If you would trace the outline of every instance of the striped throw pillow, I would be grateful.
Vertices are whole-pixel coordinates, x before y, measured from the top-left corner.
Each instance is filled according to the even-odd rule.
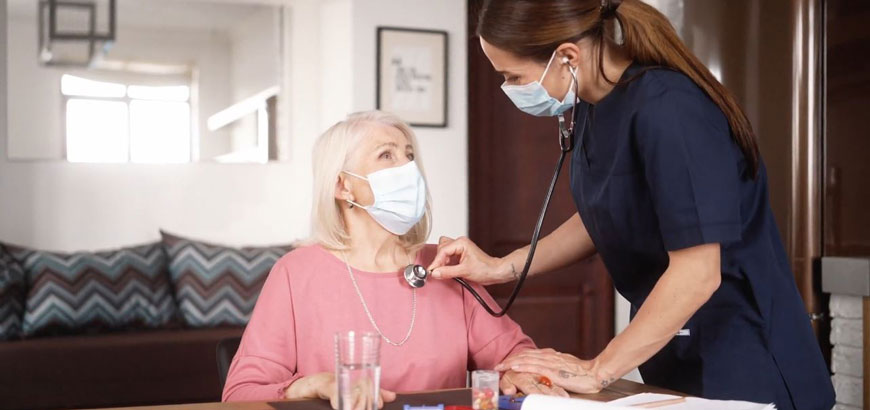
[[[23,270],[10,254],[0,244],[0,341],[16,339],[20,337],[24,304],[25,282]]]
[[[292,250],[292,246],[256,247],[236,248],[206,243],[180,237],[161,231],[166,252],[169,258],[169,268],[181,317],[185,324],[192,327],[212,327],[226,325],[242,326],[247,324],[263,284],[272,267],[280,257]]]
[[[90,332],[119,329],[160,327],[168,323],[175,315],[175,308],[167,272],[166,257],[159,242],[145,245],[101,252],[55,253],[8,246],[9,251],[24,268],[29,288],[26,299],[22,333],[25,337]]]

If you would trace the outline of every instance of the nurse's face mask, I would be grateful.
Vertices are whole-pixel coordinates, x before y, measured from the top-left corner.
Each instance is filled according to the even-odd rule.
[[[573,67],[568,66],[572,73],[572,79],[564,99],[560,101],[550,95],[542,84],[543,79],[545,78],[556,56],[556,52],[554,51],[540,79],[524,85],[509,85],[505,83],[501,87],[504,92],[508,96],[518,109],[535,116],[556,116],[566,111],[574,106],[576,95],[574,89],[576,74]]]
[[[415,162],[411,161],[401,166],[383,169],[363,176],[347,171],[341,172],[368,181],[374,197],[373,205],[364,206],[350,200],[345,201],[366,210],[375,221],[388,231],[396,235],[404,235],[420,221],[425,213],[426,191],[425,182]]]

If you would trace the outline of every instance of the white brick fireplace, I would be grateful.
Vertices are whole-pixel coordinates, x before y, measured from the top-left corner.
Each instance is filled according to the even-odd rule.
[[[833,347],[832,356],[832,379],[836,394],[836,410],[857,410],[870,408],[870,380],[865,380],[865,374],[870,366],[870,354],[864,349],[870,339],[870,259],[862,258],[824,257],[822,261],[822,273],[823,291],[831,293],[830,312],[832,318],[830,340]]]

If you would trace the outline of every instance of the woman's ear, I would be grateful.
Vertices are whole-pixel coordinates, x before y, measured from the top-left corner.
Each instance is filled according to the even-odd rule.
[[[562,43],[557,49],[557,60],[560,64],[564,64],[573,67],[577,67],[580,63],[581,57],[581,51],[577,44],[573,43]]]
[[[351,201],[355,200],[355,199],[352,193],[349,180],[341,173],[336,180],[335,193],[335,198],[341,201],[351,200]]]

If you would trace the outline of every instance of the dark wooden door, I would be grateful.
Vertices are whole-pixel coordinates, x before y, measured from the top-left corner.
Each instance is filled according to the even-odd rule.
[[[470,238],[491,255],[502,256],[528,244],[559,154],[556,119],[552,118],[538,118],[527,115],[516,109],[500,88],[503,78],[496,74],[480,48],[478,39],[472,34],[468,40],[469,90],[469,163]],[[528,279],[510,314],[540,347],[549,347],[590,359],[600,352],[614,335],[614,296],[612,284],[600,259],[596,256],[558,271]],[[550,205],[542,236],[552,231],[576,212],[569,186],[569,168],[567,160],[560,181]],[[494,297],[503,305],[513,288],[512,283],[488,288]],[[475,33],[476,15],[481,0],[469,0],[469,33]]]
[[[825,183],[823,208],[824,256],[870,257],[870,214],[867,207],[870,202],[870,184],[867,179],[870,175],[870,134],[867,130],[867,114],[870,110],[870,24],[870,2],[863,0],[827,0],[825,123],[824,144]]]

